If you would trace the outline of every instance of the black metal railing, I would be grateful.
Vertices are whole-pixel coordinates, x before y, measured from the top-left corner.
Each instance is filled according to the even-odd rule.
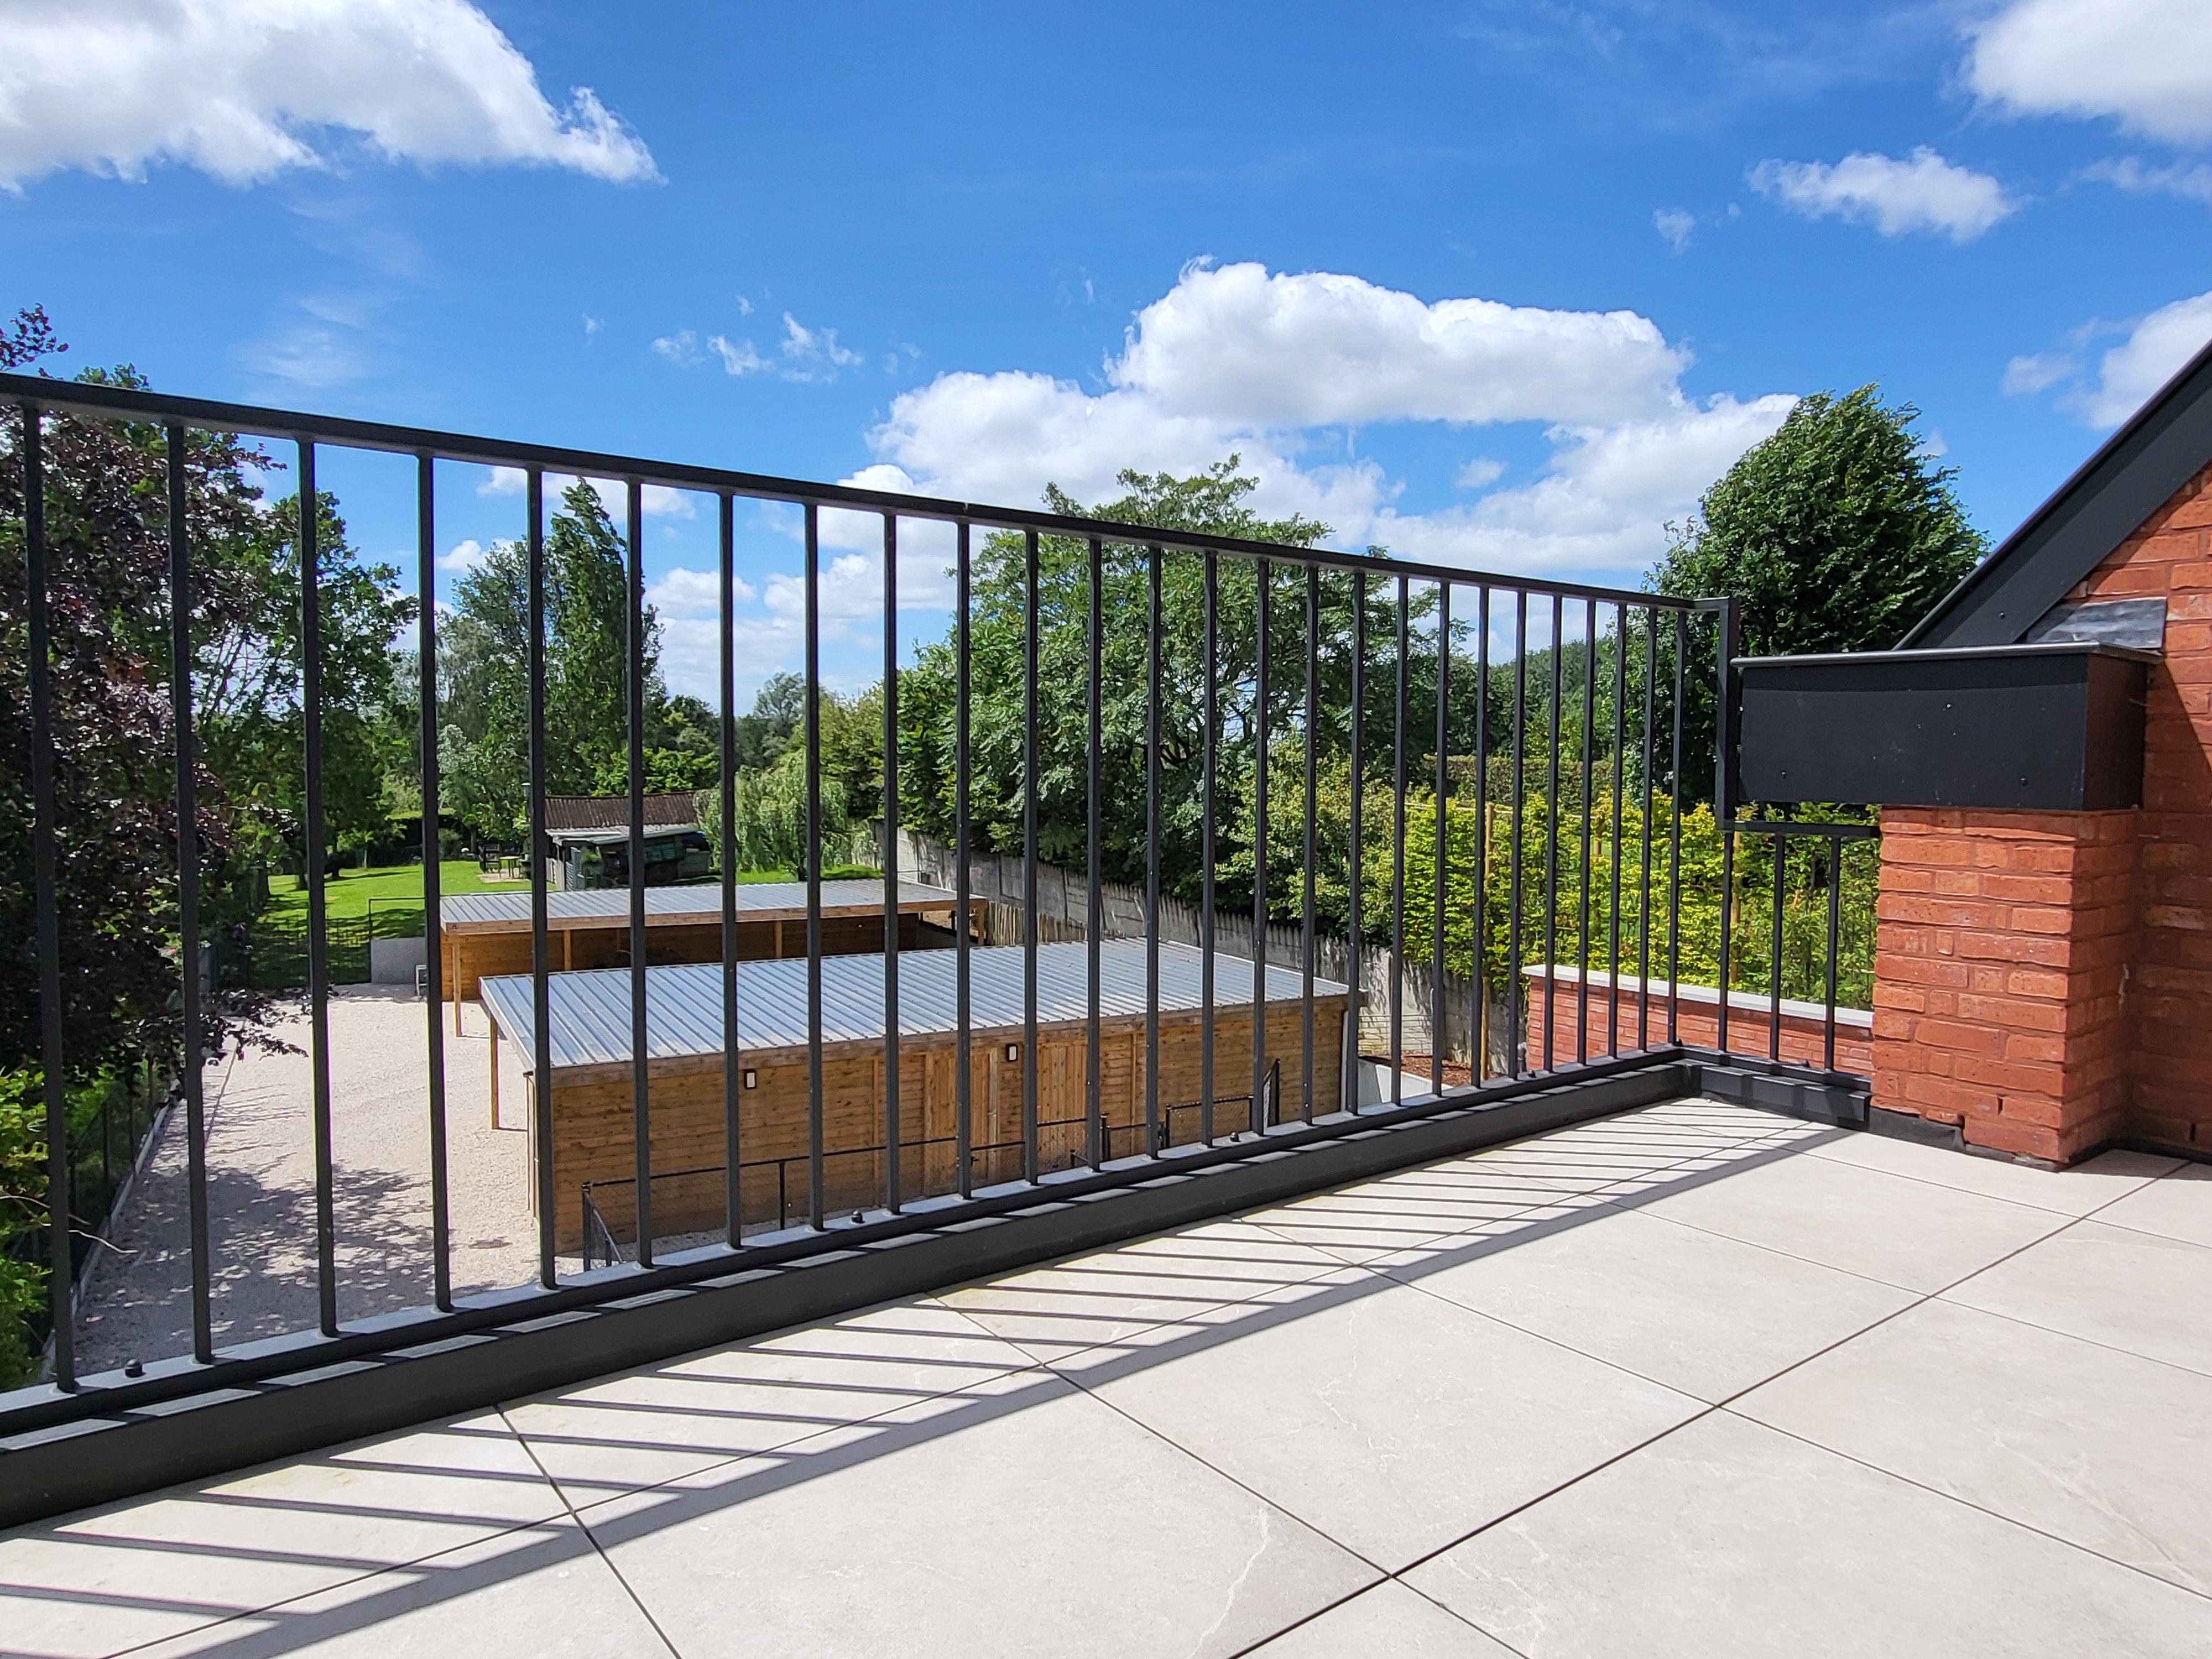
[[[545,847],[548,786],[546,483],[549,475],[614,480],[627,497],[629,998],[627,1008],[633,1256],[618,1287],[574,1281],[557,1236],[555,1089],[530,1097],[535,1300],[456,1297],[437,857],[422,861],[428,953],[426,1137],[430,1310],[398,1328],[349,1329],[338,1260],[331,1024],[335,934],[321,860],[306,860],[307,1113],[312,1127],[315,1323],[325,1342],[289,1359],[230,1357],[219,1346],[209,1155],[198,1066],[180,1077],[190,1262],[189,1368],[137,1385],[131,1399],[726,1274],[733,1253],[781,1260],[809,1247],[751,1243],[743,1178],[749,1159],[742,1066],[752,1063],[738,985],[733,784],[736,504],[796,507],[802,619],[806,847],[821,845],[823,513],[859,514],[881,525],[883,631],[881,818],[893,849],[911,799],[902,791],[899,570],[902,526],[949,528],[952,588],[950,823],[957,914],[969,913],[970,855],[988,841],[1024,860],[1018,1130],[1011,1139],[978,1139],[974,942],[956,933],[951,1173],[941,1191],[915,1173],[936,1144],[903,1138],[896,859],[883,872],[881,1112],[871,1146],[834,1145],[825,1109],[822,872],[817,857],[799,872],[805,890],[805,1152],[773,1159],[787,1220],[817,1233],[884,1237],[999,1203],[1051,1178],[1105,1188],[1152,1180],[1164,1164],[1248,1157],[1377,1115],[1404,1116],[1601,1075],[1682,1051],[1677,986],[1741,971],[1739,842],[1765,838],[1775,917],[1802,909],[1800,844],[1826,850],[1826,953],[1815,965],[1833,1064],[1838,937],[1850,930],[1838,913],[1846,848],[1869,832],[1832,823],[1754,817],[1734,798],[1735,605],[4,374],[0,398],[19,415],[40,1053],[50,1124],[62,1123],[68,1078],[59,1007],[66,952],[56,879],[59,842],[97,827],[58,821],[49,625],[56,592],[73,580],[49,556],[45,434],[58,422],[149,423],[166,448],[168,620],[173,651],[175,949],[195,960],[202,933],[189,508],[191,434],[248,434],[295,446],[300,507],[301,838],[325,844],[317,459],[349,449],[413,458],[422,823],[440,823],[436,488],[441,465],[517,469],[525,625],[528,846]],[[644,864],[642,492],[648,488],[709,498],[719,535],[721,1177],[720,1244],[659,1258]],[[1052,811],[1079,799],[1087,815],[1088,990],[1079,1153],[1073,1173],[1048,1170],[1040,1115],[1039,872],[1045,865],[1044,653],[1081,663],[1085,760],[1051,781]],[[1107,1107],[1099,908],[1108,858],[1146,896],[1142,1010],[1112,1016],[1141,1030],[1141,1081],[1120,1122]],[[1162,904],[1173,894],[1197,900],[1200,957],[1196,1101],[1163,1104]],[[1019,715],[977,721],[975,568],[985,556],[1018,575]],[[1237,1018],[1258,1036],[1268,1007],[1270,923],[1297,928],[1297,1037],[1282,1053],[1250,1042],[1252,1079],[1243,1093],[1218,1094],[1217,1030]],[[545,860],[529,855],[530,1042],[527,1071],[543,1085],[556,1067],[550,999],[562,974],[550,927]],[[61,1206],[47,1251],[54,1386],[81,1385],[72,1347],[72,1262]],[[1142,836],[1111,848],[1100,833],[1115,742],[1142,768]],[[1249,888],[1250,1004],[1224,1004],[1216,958],[1236,946],[1224,888],[1241,904]],[[1341,938],[1350,986],[1340,1032],[1322,1028],[1317,961],[1324,936]],[[1019,780],[1011,820],[980,824],[974,810],[979,762]],[[1449,1000],[1472,1005],[1470,1081],[1446,1087]],[[1407,1092],[1413,988],[1425,974],[1428,1094]],[[832,1161],[876,1159],[880,1183],[851,1210],[833,1202]],[[200,1053],[212,1013],[194,975],[177,992],[186,1053]],[[1767,940],[1774,1030],[1759,1033],[1778,1060],[1786,933],[1778,921]],[[1048,558],[1073,619],[1046,621],[1041,580]],[[70,1151],[65,1133],[52,1136],[51,1182],[65,1191]],[[1169,699],[1168,664],[1188,655],[1198,686]],[[1695,940],[1707,909],[1717,915],[1716,959],[1704,966]],[[1295,1053],[1296,1087],[1271,1090],[1266,1074]],[[1711,720],[1711,752],[1686,753],[1686,732]],[[1557,1041],[1562,1002],[1577,1007],[1571,1051]],[[1595,977],[1607,975],[1602,1042],[1591,1012]],[[1643,990],[1626,1018],[1620,988],[1632,966]],[[1363,1107],[1363,1068],[1380,1073],[1379,1103]],[[1718,892],[1694,868],[1715,842]],[[1726,997],[1715,1047],[1730,1051]],[[1324,1097],[1321,1074],[1334,1063],[1338,1091]]]

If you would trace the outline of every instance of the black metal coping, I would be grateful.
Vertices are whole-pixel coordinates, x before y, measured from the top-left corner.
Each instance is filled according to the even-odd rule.
[[[76,1395],[33,1389],[0,1398],[1,1419],[26,1425],[0,1441],[0,1526],[9,1526],[427,1421],[705,1348],[1685,1096],[1705,1094],[1826,1122],[1864,1122],[1864,1079],[1695,1051],[1664,1050],[1563,1079],[1539,1076],[1368,1113],[1269,1131],[1279,1150],[1216,1147],[1123,1186],[1114,1170],[1079,1170],[974,1203],[935,1222],[919,1212],[761,1250],[697,1252],[710,1274],[683,1281],[687,1259],[671,1257],[657,1272],[633,1273],[635,1294],[556,1309],[538,1297],[523,1319],[487,1297],[473,1328],[455,1328],[458,1315],[427,1320],[422,1339],[404,1346],[407,1316],[367,1323],[335,1340],[313,1336],[264,1345],[259,1358],[151,1367],[143,1379],[94,1378]],[[210,1368],[234,1373],[211,1387]]]

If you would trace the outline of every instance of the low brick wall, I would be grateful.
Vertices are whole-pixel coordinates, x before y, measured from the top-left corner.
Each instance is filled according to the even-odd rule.
[[[1589,975],[1587,1006],[1590,1056],[1611,1053],[1609,1040],[1616,1028],[1622,1053],[1638,1047],[1639,1012],[1648,1006],[1650,1047],[1667,1042],[1668,1005],[1673,1005],[1679,1042],[1694,1047],[1719,1048],[1720,996],[1714,987],[1685,984],[1673,989],[1664,981],[1646,982],[1631,975],[1614,977],[1597,969]],[[1825,1012],[1820,1004],[1784,999],[1781,1006],[1780,1057],[1784,1061],[1819,1068],[1825,1065]],[[1583,1005],[1577,969],[1565,965],[1553,968],[1551,1064],[1571,1064],[1577,1060]],[[1729,997],[1729,1050],[1761,1058],[1769,1054],[1772,1007],[1766,995],[1738,990]],[[1839,1006],[1836,1012],[1835,1069],[1869,1077],[1874,1071],[1873,1012]],[[1527,1064],[1534,1069],[1546,1066],[1545,970],[1540,965],[1523,969],[1527,989]]]

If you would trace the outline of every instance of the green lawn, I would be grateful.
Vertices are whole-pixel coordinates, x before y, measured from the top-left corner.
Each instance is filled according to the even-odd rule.
[[[422,903],[421,866],[410,865],[345,870],[325,883],[325,913],[332,920],[368,915],[372,899],[379,911]],[[482,891],[528,891],[527,882],[486,880],[473,859],[441,861],[441,888],[446,896]],[[266,917],[271,921],[304,925],[308,893],[289,876],[273,878]],[[737,880],[745,883],[787,881],[794,878],[788,870],[739,871]],[[877,872],[848,866],[825,871],[827,878],[873,877]]]

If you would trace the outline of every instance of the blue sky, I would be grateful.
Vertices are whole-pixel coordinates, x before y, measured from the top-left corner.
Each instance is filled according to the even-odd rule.
[[[1701,489],[1803,392],[1874,381],[1919,407],[1978,523],[2001,537],[2212,330],[2212,9],[2199,0],[2006,0],[1896,6],[1592,0],[1584,5],[986,7],[471,6],[458,0],[13,0],[0,27],[0,307],[44,302],[81,363],[133,361],[161,388],[818,478],[849,478],[1029,505],[1048,478],[1095,499],[1122,465],[1189,471],[1236,449],[1263,481],[1262,504],[1327,518],[1339,539],[1479,568],[1634,581]],[[678,690],[711,687],[709,506],[649,501],[649,562]],[[794,659],[792,515],[744,514],[743,684]],[[857,684],[881,664],[873,527],[841,528],[830,667]],[[404,466],[331,457],[324,467],[368,552],[412,549]],[[457,468],[440,485],[447,577],[518,521],[520,497]],[[909,638],[941,628],[939,557],[924,537],[902,568]]]

